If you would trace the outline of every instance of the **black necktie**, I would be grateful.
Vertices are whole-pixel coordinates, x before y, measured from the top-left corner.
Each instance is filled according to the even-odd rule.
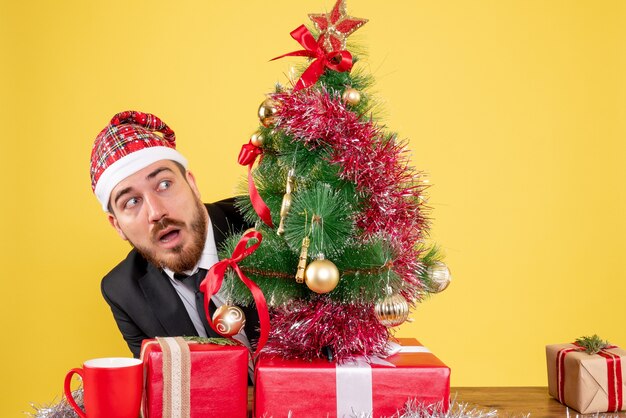
[[[188,285],[192,285],[196,291],[199,287],[200,282],[204,279],[207,273],[207,269],[199,268],[197,272],[193,274],[189,275],[182,273],[174,273],[174,279],[182,282]]]
[[[219,335],[212,329],[208,323],[204,309],[204,294],[199,289],[200,284],[205,278],[207,273],[206,269],[201,268],[195,273],[188,276],[184,274],[174,274],[174,278],[183,282],[186,286],[190,287],[194,290],[195,294],[196,309],[207,333],[208,337],[219,337]],[[216,308],[212,298],[209,303],[209,314],[213,314]]]

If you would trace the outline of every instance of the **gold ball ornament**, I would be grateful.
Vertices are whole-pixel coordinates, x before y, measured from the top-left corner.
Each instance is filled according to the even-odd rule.
[[[309,289],[318,294],[330,293],[338,284],[340,277],[339,271],[334,263],[323,258],[320,258],[310,263],[305,270],[304,280]]]
[[[275,121],[276,114],[278,113],[278,102],[269,98],[262,102],[258,110],[258,115],[261,122],[264,127],[269,127],[273,125]]]
[[[244,312],[239,307],[231,305],[222,305],[214,312],[212,319],[216,329],[220,334],[226,337],[230,337],[237,334],[244,327],[246,320]]]
[[[342,97],[343,101],[350,105],[355,106],[359,104],[361,99],[361,95],[359,91],[353,88],[347,88],[342,95]]]
[[[264,138],[262,134],[257,132],[258,133],[254,133],[251,137],[250,140],[252,144],[253,145],[257,147],[262,147],[264,142]]]
[[[409,313],[409,305],[405,298],[399,294],[392,294],[390,288],[387,295],[381,300],[376,303],[374,308],[377,319],[386,327],[394,327],[401,324],[407,320]]]
[[[429,279],[431,283],[431,287],[430,290],[435,293],[439,293],[446,289],[449,285],[452,279],[451,273],[446,264],[440,261],[436,261],[428,268],[427,273]]]

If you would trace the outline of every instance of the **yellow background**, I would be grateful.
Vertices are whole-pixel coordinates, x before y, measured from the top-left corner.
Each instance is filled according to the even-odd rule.
[[[387,126],[410,140],[413,164],[431,175],[432,238],[441,244],[455,279],[449,289],[422,304],[412,315],[416,322],[400,327],[399,336],[416,336],[452,368],[453,386],[546,385],[544,345],[594,333],[626,346],[625,306],[626,162],[626,2],[616,1],[406,1],[350,0],[349,13],[371,20],[352,37],[368,48],[369,58],[358,63],[373,73]],[[257,126],[256,108],[276,81],[285,81],[290,65],[303,62],[297,58],[268,63],[268,59],[299,48],[288,32],[307,20],[307,13],[330,10],[332,0],[275,1],[16,2],[0,1],[0,122],[1,316],[2,320],[0,416],[18,416],[29,409],[29,402],[48,402],[60,393],[65,372],[88,358],[129,354],[99,290],[100,279],[130,249],[111,229],[90,190],[88,169],[92,140],[116,112],[130,108],[158,114],[176,131],[180,150],[188,156],[206,201],[228,197],[245,172],[235,161],[240,147]]]

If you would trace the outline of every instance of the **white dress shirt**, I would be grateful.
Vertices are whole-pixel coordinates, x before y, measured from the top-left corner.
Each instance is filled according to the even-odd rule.
[[[195,284],[188,281],[181,281],[174,278],[174,272],[167,268],[163,269],[184,305],[187,312],[199,336],[204,337],[208,337],[207,333],[196,308],[195,293],[196,293]],[[211,220],[209,219],[207,227],[208,228],[204,247],[199,261],[195,267],[191,270],[182,272],[188,276],[194,274],[201,268],[208,270],[219,261]],[[242,328],[238,334],[232,337],[250,349],[250,345],[248,341],[243,328]],[[211,300],[218,307],[227,303],[219,291],[218,294],[212,296]]]

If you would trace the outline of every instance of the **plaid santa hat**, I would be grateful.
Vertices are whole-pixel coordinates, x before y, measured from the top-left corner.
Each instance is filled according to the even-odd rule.
[[[176,150],[175,137],[174,131],[158,118],[152,114],[134,111],[124,111],[115,115],[110,122],[99,134],[95,140],[91,156],[91,186],[104,211],[108,211],[109,200],[112,190],[120,181],[155,162],[162,160],[172,160],[180,163],[183,167],[187,168],[187,160]]]

